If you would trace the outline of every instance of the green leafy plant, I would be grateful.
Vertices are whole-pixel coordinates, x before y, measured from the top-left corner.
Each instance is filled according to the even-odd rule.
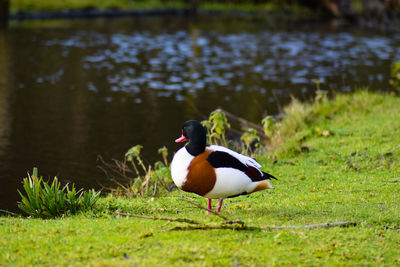
[[[400,60],[399,62],[395,62],[391,64],[391,77],[389,81],[390,84],[398,91],[400,91]]]
[[[316,91],[315,102],[317,104],[322,103],[326,103],[328,99],[328,92],[325,90],[318,90]]]
[[[253,128],[250,128],[246,130],[241,137],[241,139],[244,143],[244,148],[242,151],[243,154],[250,154],[250,155],[254,153],[252,146],[257,149],[260,145],[259,140],[260,142],[260,138],[257,134],[257,130]]]
[[[159,148],[158,153],[163,157],[163,162],[159,161],[155,162],[153,166],[150,163],[147,167],[141,154],[143,146],[139,145],[135,145],[128,150],[125,155],[125,159],[121,161],[113,159],[113,163],[106,163],[100,156],[98,160],[102,163],[101,168],[104,172],[113,182],[117,184],[117,188],[106,188],[111,191],[111,194],[116,196],[135,197],[158,196],[166,193],[172,181],[170,177],[170,171],[168,161],[168,149],[165,147]]]
[[[32,217],[47,218],[51,218],[60,217],[69,214],[75,214],[81,211],[85,211],[93,208],[99,197],[100,192],[96,192],[95,190],[83,191],[83,189],[76,191],[75,186],[72,184],[71,189],[67,183],[63,188],[57,178],[55,176],[51,184],[51,185],[44,181],[42,177],[38,178],[38,172],[37,168],[33,168],[33,173],[23,180],[24,185],[23,185],[26,195],[18,191],[22,199],[18,206],[23,211]]]
[[[315,102],[318,106],[319,103],[326,103],[328,99],[328,92],[326,90],[322,90],[321,87],[322,82],[321,81],[317,79],[313,79],[312,81],[316,84],[316,91]]]
[[[158,151],[162,156],[165,163],[164,167],[161,162],[157,163],[154,168],[150,165],[147,167],[145,166],[141,155],[141,151],[143,147],[141,145],[137,145],[129,149],[125,156],[127,161],[131,163],[136,172],[137,176],[133,181],[128,188],[128,192],[133,196],[153,196],[157,195],[157,189],[162,191],[168,187],[168,183],[165,177],[169,180],[169,176],[162,176],[159,174],[163,173],[162,169],[168,169],[168,163],[167,161],[168,151],[166,147],[160,148]],[[139,172],[136,163],[140,166],[143,172]]]
[[[145,173],[148,171],[141,158],[140,154],[143,147],[142,145],[135,145],[128,150],[125,155],[125,159],[129,162],[130,162],[132,166],[136,172],[137,175],[140,176],[140,173],[136,164],[136,161]]]
[[[208,141],[209,143],[218,144],[222,145],[227,146],[227,144],[225,136],[226,128],[230,127],[226,114],[220,109],[217,109],[212,112],[211,112],[208,120],[204,121],[201,122],[204,127],[205,127],[207,131]]]
[[[163,160],[165,166],[168,167],[169,163],[168,165],[168,150],[164,145],[163,147],[158,149],[158,154],[160,154],[162,156]]]
[[[265,134],[267,138],[271,138],[275,132],[276,130],[276,125],[275,121],[272,116],[267,116],[262,120],[261,124],[262,123],[264,134]]]

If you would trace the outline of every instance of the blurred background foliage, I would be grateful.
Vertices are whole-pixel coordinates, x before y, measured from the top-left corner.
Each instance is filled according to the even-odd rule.
[[[35,11],[60,11],[81,9],[90,10],[94,9],[103,10],[107,9],[116,10],[148,9],[161,8],[188,8],[195,11],[199,9],[218,10],[268,11],[303,12],[319,10],[321,14],[327,14],[333,17],[349,17],[362,14],[368,16],[383,17],[394,16],[399,13],[400,0],[105,0],[101,1],[93,0],[61,0],[57,1],[49,0],[13,0],[4,2],[2,9],[6,8],[6,3],[9,2],[10,9],[11,13],[22,11],[28,12]]]
[[[8,25],[9,15],[17,15],[18,19],[25,18],[24,14],[32,12],[77,12],[75,11],[86,12],[101,11],[108,11],[115,15],[122,11],[139,11],[150,10],[167,11],[173,9],[185,10],[191,14],[195,14],[199,11],[217,11],[264,12],[276,14],[280,16],[290,17],[290,16],[311,18],[310,17],[322,19],[329,18],[344,18],[351,21],[358,21],[360,17],[364,20],[373,19],[378,20],[384,23],[391,23],[399,20],[400,0],[281,0],[283,1],[275,0],[105,0],[101,1],[93,0],[61,0],[57,1],[49,0],[2,0],[0,3],[0,28]]]

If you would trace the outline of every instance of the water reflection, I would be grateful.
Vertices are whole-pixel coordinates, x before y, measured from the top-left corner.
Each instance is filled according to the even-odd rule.
[[[324,82],[327,89],[337,91],[350,89],[357,85],[369,85],[381,89],[388,88],[389,64],[400,58],[400,34],[383,35],[359,31],[330,31],[320,25],[278,27],[263,22],[229,18],[146,17],[137,18],[29,22],[15,23],[0,43],[0,79],[0,182],[9,181],[8,185],[0,190],[0,208],[9,208],[3,200],[15,203],[18,198],[16,190],[25,174],[35,166],[39,167],[39,172],[49,176],[59,175],[64,182],[75,182],[78,186],[91,187],[107,183],[104,176],[96,167],[96,158],[99,153],[107,159],[120,158],[131,145],[144,144],[144,156],[150,161],[157,159],[156,149],[166,144],[172,150],[178,148],[171,142],[176,136],[183,121],[190,118],[202,119],[204,115],[219,106],[249,120],[258,121],[266,114],[276,114],[290,99],[290,94],[304,99],[310,97],[315,87],[310,80],[318,79]]]
[[[10,123],[11,115],[9,109],[10,91],[9,80],[8,82],[9,76],[8,68],[7,49],[7,45],[5,39],[5,32],[0,30],[0,155],[4,154],[6,148],[9,144],[9,139]]]
[[[10,145],[11,123],[12,117],[10,109],[10,102],[11,97],[10,92],[11,90],[9,80],[9,70],[8,49],[6,39],[6,32],[0,29],[0,166],[7,166],[11,160],[7,154],[10,149]],[[16,205],[7,197],[7,191],[15,185],[11,180],[11,175],[5,169],[0,167],[0,174],[2,187],[7,190],[0,190],[0,199],[2,200],[3,206],[8,207],[6,206]]]

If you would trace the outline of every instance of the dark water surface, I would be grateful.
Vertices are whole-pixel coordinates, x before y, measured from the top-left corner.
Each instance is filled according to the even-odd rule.
[[[260,121],[266,114],[278,114],[280,105],[288,104],[291,94],[303,100],[311,98],[315,89],[312,79],[324,81],[324,88],[333,91],[348,91],[358,86],[370,86],[372,90],[387,90],[391,63],[400,59],[400,35],[368,32],[358,29],[337,30],[325,25],[280,25],[240,18],[203,17],[192,19],[182,17],[148,17],[112,19],[32,21],[12,24],[9,30],[0,33],[0,209],[16,210],[16,202],[20,199],[17,192],[23,178],[35,165],[47,179],[56,175],[64,182],[73,182],[80,187],[90,188],[109,183],[97,166],[96,159],[99,154],[107,160],[113,158],[122,159],[125,152],[133,145],[143,144],[145,158],[150,162],[158,159],[157,148],[166,145],[171,153],[179,147],[172,143],[179,133],[182,122],[190,118],[203,119],[202,115],[220,107],[254,122]]]

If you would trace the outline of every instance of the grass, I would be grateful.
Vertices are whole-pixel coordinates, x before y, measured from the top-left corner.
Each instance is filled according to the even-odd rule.
[[[42,177],[39,178],[37,168],[34,168],[31,176],[28,172],[28,177],[23,180],[24,185],[23,186],[25,192],[18,191],[22,199],[18,206],[23,211],[30,216],[41,218],[54,218],[74,214],[91,209],[92,209],[99,198],[101,192],[97,192],[93,189],[84,192],[83,189],[76,190],[74,184],[70,187],[68,183],[62,187],[57,177],[54,177],[52,183],[50,184],[44,181]]]
[[[101,1],[91,0],[60,0],[56,1],[50,0],[10,0],[10,9],[12,13],[22,10],[26,12],[39,12],[56,11],[77,10],[91,8],[101,10],[118,9],[122,10],[143,9],[183,8],[191,8],[187,1],[179,0],[105,0]],[[284,4],[280,3],[270,2],[258,4],[251,3],[229,2],[202,1],[198,1],[198,8],[200,9],[218,11],[244,11],[257,12],[264,11],[266,12],[288,10],[298,14],[306,14],[311,15],[308,8],[296,4],[288,3]]]
[[[124,10],[141,9],[164,8],[181,8],[185,6],[183,1],[173,1],[151,0],[140,0],[136,1],[128,0],[105,0],[101,1],[93,0],[60,0],[56,1],[50,0],[10,0],[10,9],[11,13],[16,13],[19,9],[27,12],[39,12],[56,11],[77,10],[89,8],[92,8],[100,10],[119,9]]]
[[[339,95],[332,101],[325,100],[314,104],[296,104],[286,109],[287,115],[277,126],[284,149],[271,151],[257,156],[264,169],[280,179],[272,184],[278,189],[271,192],[260,192],[227,200],[221,213],[227,217],[240,219],[248,226],[301,225],[326,222],[345,221],[358,222],[356,227],[341,228],[293,229],[262,231],[255,228],[251,230],[233,230],[225,229],[168,231],[173,225],[183,225],[178,223],[115,216],[116,211],[152,216],[176,218],[188,218],[206,223],[220,223],[220,218],[211,215],[205,217],[205,212],[182,200],[181,195],[205,206],[206,202],[203,198],[176,190],[167,197],[153,198],[101,198],[97,204],[97,210],[81,215],[53,220],[0,217],[0,265],[15,266],[34,266],[38,265],[77,266],[85,265],[108,266],[180,266],[184,264],[188,266],[286,266],[290,265],[315,266],[369,265],[390,266],[400,266],[400,202],[399,198],[400,168],[400,120],[400,97],[363,91],[349,95]],[[289,132],[289,127],[296,127],[296,132]]]

